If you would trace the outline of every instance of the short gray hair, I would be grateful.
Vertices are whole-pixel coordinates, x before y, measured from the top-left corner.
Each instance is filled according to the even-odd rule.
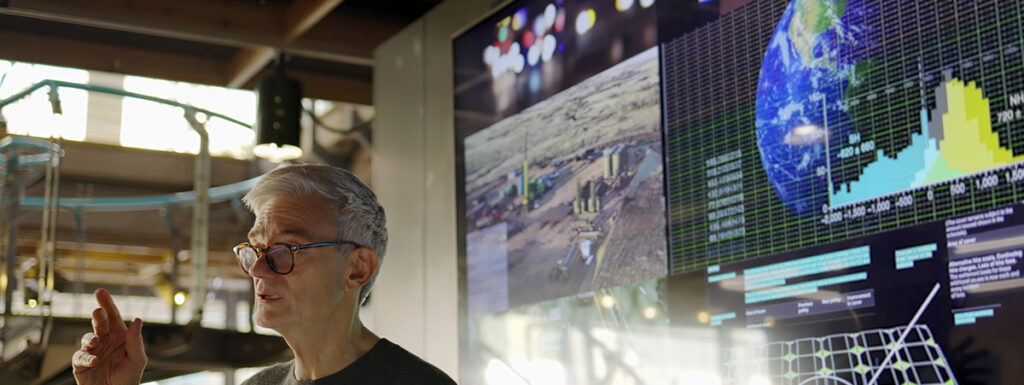
[[[359,292],[359,304],[363,303],[376,279],[385,254],[388,238],[384,209],[378,202],[375,193],[356,176],[341,168],[324,165],[305,164],[279,167],[264,175],[242,199],[248,209],[256,213],[264,205],[276,197],[285,196],[320,196],[326,199],[331,207],[335,210],[337,233],[341,240],[356,242],[375,251],[378,257],[378,269],[373,274],[370,280]]]

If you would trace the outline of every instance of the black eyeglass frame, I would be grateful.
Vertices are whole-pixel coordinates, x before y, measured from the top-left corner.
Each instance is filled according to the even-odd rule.
[[[365,246],[351,241],[336,241],[334,242],[320,242],[301,245],[293,245],[282,243],[278,243],[266,248],[261,248],[254,246],[247,242],[240,243],[233,248],[233,251],[236,256],[236,260],[241,268],[247,275],[252,276],[251,269],[262,256],[267,260],[268,265],[274,273],[281,275],[286,275],[294,270],[296,255],[299,250],[310,248],[314,248],[348,244],[353,246],[357,249]],[[291,255],[291,259],[290,268],[285,272],[280,272],[271,258],[267,258],[269,251],[278,246],[283,246],[287,248]],[[252,265],[248,268],[243,264],[241,252],[245,249],[252,249],[256,254],[256,259],[254,259]]]

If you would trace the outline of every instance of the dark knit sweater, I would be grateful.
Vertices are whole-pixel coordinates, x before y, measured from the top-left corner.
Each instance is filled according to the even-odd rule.
[[[440,370],[397,345],[385,339],[380,339],[378,343],[360,358],[338,372],[325,377],[313,380],[295,380],[294,375],[294,360],[282,363],[266,368],[244,381],[241,385],[340,385],[344,384],[377,385],[407,384],[412,385],[454,385],[454,381]]]

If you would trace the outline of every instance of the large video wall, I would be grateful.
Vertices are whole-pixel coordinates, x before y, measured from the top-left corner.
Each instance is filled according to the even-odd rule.
[[[509,4],[453,40],[461,294],[461,383],[506,384],[1012,384],[1023,383],[1024,337],[1015,330],[1024,320],[1024,284],[1019,265],[1024,247],[1024,3],[1013,1],[754,0],[716,1],[590,0],[517,1]]]

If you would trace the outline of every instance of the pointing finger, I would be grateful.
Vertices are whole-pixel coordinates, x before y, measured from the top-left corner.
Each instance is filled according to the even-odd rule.
[[[111,331],[113,331],[117,328],[122,331],[128,329],[124,324],[118,309],[109,293],[106,289],[100,288],[95,291],[96,298],[101,307],[106,311],[109,319],[108,325],[112,328]]]

